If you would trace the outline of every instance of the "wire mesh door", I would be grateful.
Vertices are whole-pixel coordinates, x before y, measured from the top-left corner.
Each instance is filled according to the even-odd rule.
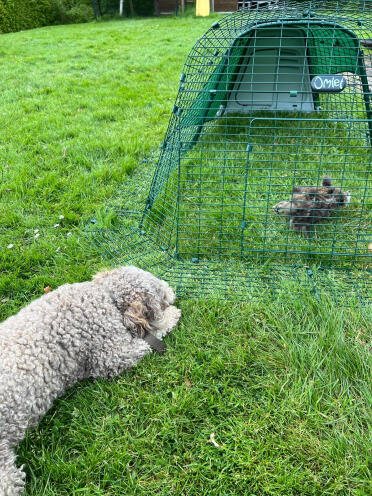
[[[336,261],[366,259],[368,255],[368,240],[371,235],[372,215],[370,178],[371,152],[368,139],[359,137],[365,135],[365,119],[348,123],[341,119],[324,119],[312,114],[312,118],[255,118],[249,122],[247,172],[245,184],[245,201],[243,211],[243,222],[244,230],[243,241],[244,255],[260,253],[266,258],[288,258],[300,260],[309,255],[318,257],[328,263]],[[288,201],[292,214],[280,216],[280,210],[274,207]],[[296,226],[295,208],[303,209]],[[322,193],[327,195],[325,201],[330,203],[323,204]]]
[[[362,119],[349,122],[344,119],[325,119],[314,112],[304,117],[256,117],[228,116],[219,125],[211,124],[196,146],[184,157],[180,156],[180,166],[177,172],[178,181],[173,188],[178,200],[176,250],[179,257],[185,259],[214,256],[220,258],[235,257],[268,259],[278,261],[284,259],[302,261],[313,255],[327,263],[362,260],[368,256],[368,240],[371,235],[372,217],[370,168],[372,155],[366,132],[366,121]],[[281,215],[275,207],[280,203],[287,202],[294,208],[292,194],[295,187],[300,191],[297,200],[306,220],[291,221],[296,215]],[[322,203],[321,195],[324,189],[324,177],[328,177],[326,205]],[[310,198],[301,198],[301,187],[307,193]]]

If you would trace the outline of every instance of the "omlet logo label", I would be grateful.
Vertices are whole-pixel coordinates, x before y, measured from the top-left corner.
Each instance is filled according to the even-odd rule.
[[[316,75],[311,81],[311,86],[314,91],[319,92],[335,92],[333,93],[341,92],[345,88],[347,83],[345,77],[341,75]]]

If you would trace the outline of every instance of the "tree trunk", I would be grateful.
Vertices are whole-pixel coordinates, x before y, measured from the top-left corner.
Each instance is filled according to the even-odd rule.
[[[119,15],[122,16],[123,14],[123,1],[125,0],[120,0],[119,9]]]
[[[129,0],[130,13],[132,17],[135,15],[134,7],[133,4],[133,0]]]
[[[154,14],[157,16],[161,15],[160,14],[160,9],[159,0],[154,0]]]

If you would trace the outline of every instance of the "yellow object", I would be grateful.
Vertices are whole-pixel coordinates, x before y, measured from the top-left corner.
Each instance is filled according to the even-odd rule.
[[[209,16],[210,10],[210,0],[196,0],[196,16]]]

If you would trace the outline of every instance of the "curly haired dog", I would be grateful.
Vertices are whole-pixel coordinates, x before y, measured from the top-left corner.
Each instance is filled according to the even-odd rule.
[[[180,310],[172,305],[175,298],[174,293],[167,283],[140,269],[129,266],[97,274],[91,282],[66,284],[34,301],[18,313],[0,324],[0,496],[18,496],[24,492],[24,472],[15,465],[14,447],[23,439],[26,429],[36,425],[38,421],[52,405],[53,400],[78,381],[90,377],[101,377],[110,378],[133,366],[153,348],[162,353],[164,345],[160,340],[176,325],[180,317]]]
[[[322,180],[322,187],[316,187],[309,186],[307,187],[297,186],[293,188],[292,196],[290,201],[281,201],[272,207],[275,213],[288,216],[290,219],[290,226],[296,231],[302,232],[307,238],[312,225],[320,222],[329,216],[331,211],[346,206],[350,201],[351,196],[349,192],[344,192],[339,188],[332,186],[332,182],[330,177],[324,176]]]

